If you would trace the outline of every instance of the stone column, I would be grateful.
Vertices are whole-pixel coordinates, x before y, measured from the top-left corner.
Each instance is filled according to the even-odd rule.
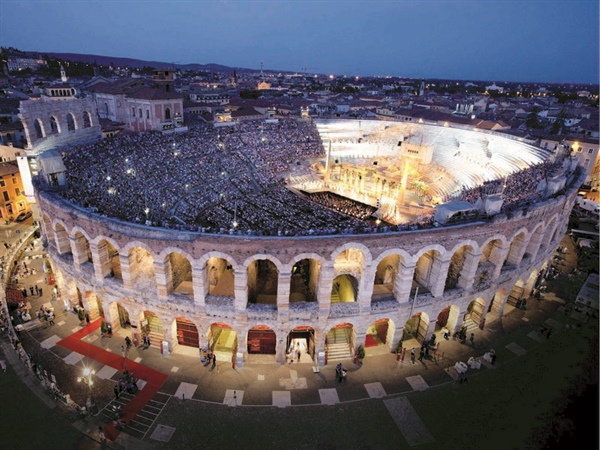
[[[133,286],[133,282],[129,256],[120,254],[118,255],[120,264],[123,282],[124,288],[127,290],[132,290]]]
[[[489,259],[495,266],[492,276],[493,281],[497,280],[500,275],[503,265],[509,250],[508,244],[501,246],[499,241],[497,244],[495,242],[491,253]]]
[[[481,256],[481,252],[476,253],[471,249],[468,246],[465,250],[465,257],[462,269],[457,282],[458,287],[465,289],[468,289],[472,287],[474,283],[475,276]]]
[[[73,256],[73,262],[74,266],[77,271],[81,270],[81,266],[88,260],[88,256],[86,243],[87,241],[83,234],[79,234],[73,237],[69,237],[71,251]]]
[[[167,268],[168,263],[167,261],[160,263],[162,262],[154,262],[155,278],[156,282],[157,294],[158,298],[165,301],[168,297],[169,288],[170,276],[170,271],[168,267]]]
[[[208,283],[206,265],[202,268],[192,263],[192,272],[193,294],[193,299],[197,314],[198,313],[203,313],[205,310],[205,300],[208,293]]]
[[[519,235],[514,238],[509,248],[509,252],[507,258],[506,258],[509,263],[513,264],[518,267],[521,262],[524,253],[526,249],[526,244],[523,235]]]
[[[414,262],[407,263],[403,260],[401,260],[398,265],[398,272],[395,277],[393,290],[395,297],[400,304],[404,304],[410,302],[410,294],[415,270],[416,266]]]
[[[377,266],[375,265],[370,265],[365,267],[364,273],[361,276],[359,292],[357,300],[361,312],[370,312],[371,308],[371,303],[373,294],[374,284]]]
[[[333,263],[330,261],[325,261],[321,267],[320,276],[317,293],[317,299],[319,306],[319,318],[327,319],[329,315],[331,307],[331,291],[333,283],[334,271]]]
[[[277,304],[277,311],[278,319],[279,323],[286,323],[289,319],[289,301],[291,286],[291,272],[287,271],[280,270],[278,274]]]
[[[90,243],[90,249],[92,254],[92,258],[96,282],[103,283],[104,278],[110,275],[111,271],[111,266],[108,253],[107,244],[104,240],[103,242],[97,244],[93,242]]]
[[[434,297],[438,297],[443,295],[446,280],[451,259],[443,260],[441,256],[437,251],[434,255],[432,263],[428,280],[429,284],[429,289],[431,293]]]
[[[64,254],[72,251],[71,244],[69,237],[65,229],[55,232],[56,242],[56,247],[59,254]]]
[[[234,269],[234,293],[235,297],[234,302],[235,310],[236,314],[245,314],[247,306],[248,298],[248,286],[247,277],[248,279],[247,271],[245,267],[239,269]]]

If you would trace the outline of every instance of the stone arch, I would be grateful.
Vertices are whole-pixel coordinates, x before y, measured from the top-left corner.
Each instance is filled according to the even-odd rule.
[[[372,303],[374,301],[393,300],[395,299],[394,290],[396,278],[400,270],[400,265],[402,258],[400,254],[396,253],[392,253],[381,258],[376,268],[373,286],[373,293],[371,299]]]
[[[61,132],[60,124],[56,116],[50,116],[49,120],[50,122],[50,133],[53,134],[60,134]]]
[[[356,302],[358,297],[359,281],[354,276],[347,274],[343,274],[337,276],[333,281],[330,299],[330,303],[345,303]]]
[[[507,289],[503,288],[497,291],[489,305],[488,310],[488,314],[492,313],[493,314],[500,316],[503,310],[504,302],[506,296]]]
[[[394,321],[389,318],[383,318],[375,320],[367,328],[365,336],[365,341],[364,345],[369,354],[373,354],[375,348],[381,350],[383,349],[386,353],[390,351],[396,329]]]
[[[142,246],[132,246],[129,250],[128,257],[129,267],[132,286],[137,286],[138,289],[145,289],[152,291],[156,289],[156,277],[153,257],[149,250]]]
[[[437,317],[434,331],[440,332],[443,336],[446,331],[446,329],[450,336],[455,331],[459,321],[460,312],[460,308],[455,305],[448,305],[440,311]]]
[[[210,324],[207,333],[207,338],[208,346],[217,358],[217,363],[231,362],[238,349],[238,336],[234,329],[228,324],[221,322],[215,322]]]
[[[166,255],[165,260],[166,267],[167,291],[185,294],[189,295],[193,295],[193,281],[192,266],[188,257],[181,252],[173,251]]]
[[[541,222],[534,230],[531,234],[524,253],[523,258],[526,258],[532,260],[536,257],[541,246],[542,242],[544,226]]]
[[[294,327],[289,333],[288,332],[286,346],[286,354],[291,354],[293,348],[300,346],[301,351],[306,352],[314,360],[316,348],[315,331],[313,327],[303,325]]]
[[[353,358],[356,339],[356,333],[354,324],[350,322],[346,322],[335,325],[326,333],[325,346],[325,350],[326,364],[331,364]]]
[[[247,350],[248,354],[254,354],[275,355],[277,348],[277,340],[275,331],[266,325],[256,325],[248,330],[247,337]]]
[[[507,304],[518,309],[521,305],[522,301],[525,296],[524,280],[520,278],[515,283],[511,289],[506,301]]]
[[[361,268],[371,264],[372,260],[371,252],[368,247],[361,243],[355,242],[348,242],[334,250],[331,255],[331,260],[334,261],[334,268],[336,263],[342,265],[348,265],[350,266],[358,264]]]
[[[99,318],[104,318],[104,311],[101,300],[95,292],[91,291],[86,291],[85,294],[84,307],[90,321],[93,321]]]
[[[320,277],[320,273],[322,266],[322,259],[320,258],[295,258],[290,272],[290,286],[289,303],[310,302],[316,302]]]
[[[174,335],[177,337],[177,344],[180,345],[196,348],[199,348],[200,346],[199,332],[197,327],[193,321],[185,317],[176,317],[172,323]]]
[[[111,277],[122,281],[123,279],[121,265],[119,256],[119,252],[114,242],[108,238],[101,237],[96,239],[98,241],[96,245],[98,249],[102,278]]]
[[[162,321],[156,313],[148,310],[144,310],[138,314],[138,320],[140,332],[147,335],[150,339],[151,346],[160,348],[162,341],[165,337],[165,332]]]
[[[47,241],[50,242],[55,241],[55,236],[54,231],[52,226],[52,222],[50,218],[47,214],[43,214],[42,217],[41,223],[42,225],[42,229]]]
[[[429,249],[422,251],[416,263],[413,279],[413,283],[421,290],[432,293],[435,286],[436,278],[436,267],[439,267],[442,255],[442,254],[438,249],[430,248]]]
[[[247,266],[247,274],[248,302],[253,303],[275,305],[277,304],[277,300],[278,278],[281,266],[281,263],[269,255],[256,255],[257,257],[250,260]]]
[[[553,216],[547,224],[546,228],[543,232],[543,235],[539,250],[537,251],[540,253],[546,252],[551,244],[552,238],[558,225],[558,220],[556,216]]]
[[[444,290],[450,290],[459,287],[459,281],[463,275],[463,271],[465,268],[465,264],[468,255],[474,253],[474,247],[470,244],[464,244],[456,249],[452,254],[449,265],[445,283]]]
[[[210,295],[234,297],[235,281],[235,270],[237,263],[227,254],[219,252],[211,252],[204,255],[198,261],[198,265],[201,269],[202,277],[204,281],[204,295]]]
[[[524,286],[524,293],[526,297],[532,296],[535,288],[538,284],[539,280],[539,272],[537,269],[533,269],[530,274]]]
[[[504,263],[505,265],[510,264],[514,265],[516,268],[520,265],[522,258],[526,248],[527,240],[527,229],[521,229],[515,233],[513,238],[511,239],[507,256]]]
[[[54,225],[54,232],[56,249],[59,254],[72,256],[72,252],[68,233],[66,228],[62,222],[57,221]]]
[[[424,312],[416,312],[406,322],[403,329],[402,341],[406,343],[405,348],[416,346],[419,346],[426,341],[429,327],[429,315]]]
[[[82,120],[83,128],[90,128],[92,125],[92,117],[89,111],[83,111],[82,116]]]
[[[485,308],[486,300],[482,297],[478,297],[469,303],[463,321],[469,330],[469,322],[473,323],[477,328],[483,327],[484,320],[485,316]]]
[[[78,128],[76,120],[74,116],[71,112],[70,112],[66,114],[66,118],[67,130],[70,131],[74,131]]]
[[[42,120],[38,118],[34,120],[34,124],[35,136],[37,139],[41,139],[46,137],[45,129]]]
[[[77,254],[77,258],[80,265],[87,263],[93,264],[92,253],[91,251],[89,239],[83,230],[78,227],[76,227],[70,231],[75,233],[73,235],[73,240],[75,248]]]
[[[506,244],[504,238],[495,236],[489,239],[483,246],[476,274],[476,285],[482,285],[492,280],[493,280],[495,272],[501,268],[504,262],[504,248]]]

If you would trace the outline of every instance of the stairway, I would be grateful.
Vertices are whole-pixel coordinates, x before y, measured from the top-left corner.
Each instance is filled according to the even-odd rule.
[[[327,335],[327,360],[328,364],[335,361],[339,361],[352,358],[353,356],[353,350],[351,346],[350,338],[351,328],[347,327],[345,328],[333,328]]]

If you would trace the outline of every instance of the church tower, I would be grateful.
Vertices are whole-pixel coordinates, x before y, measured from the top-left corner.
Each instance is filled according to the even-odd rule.
[[[68,81],[68,77],[66,76],[66,72],[63,65],[61,63],[60,68],[61,80],[64,84],[65,83]]]

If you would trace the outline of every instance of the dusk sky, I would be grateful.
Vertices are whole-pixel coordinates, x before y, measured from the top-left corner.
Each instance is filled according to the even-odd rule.
[[[95,2],[84,0],[0,0],[0,44],[24,50],[83,53],[175,63],[216,63],[229,66],[259,69],[262,61],[265,69],[314,72],[341,75],[387,75],[417,78],[443,78],[467,80],[599,83],[599,0],[415,0],[327,1],[297,0],[143,1],[124,0]]]

